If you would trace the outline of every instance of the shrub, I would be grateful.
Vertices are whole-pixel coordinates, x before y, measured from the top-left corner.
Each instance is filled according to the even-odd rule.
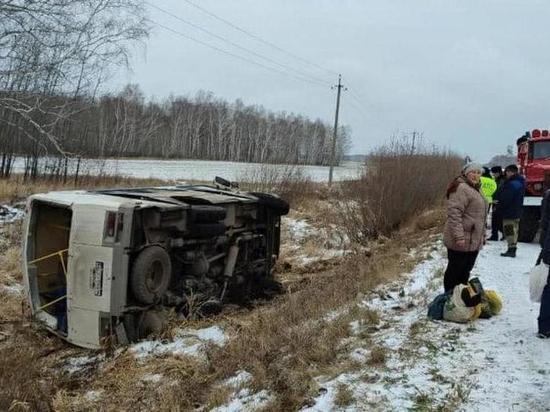
[[[288,202],[294,207],[308,197],[314,196],[317,186],[304,171],[300,166],[292,165],[284,165],[264,164],[253,170],[245,172],[240,176],[239,180],[243,189],[250,191],[275,193]]]
[[[406,221],[441,202],[444,198],[445,190],[450,180],[459,173],[461,162],[460,157],[450,152],[441,150],[436,147],[426,147],[420,142],[415,142],[406,137],[398,140],[394,139],[387,144],[375,150],[367,159],[361,179],[343,185],[341,199],[338,209],[341,223],[352,240],[363,245],[367,240],[381,235],[388,236]]]

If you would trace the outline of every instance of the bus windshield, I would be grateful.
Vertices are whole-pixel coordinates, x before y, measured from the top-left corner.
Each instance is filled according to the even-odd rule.
[[[550,141],[543,141],[541,142],[536,142],[534,143],[533,152],[533,159],[550,159]]]

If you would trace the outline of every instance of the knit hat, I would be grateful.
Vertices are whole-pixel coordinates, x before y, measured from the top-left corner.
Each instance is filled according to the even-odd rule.
[[[464,166],[462,169],[462,174],[465,175],[473,171],[479,171],[481,174],[483,171],[483,167],[479,164],[474,162],[470,162],[465,165]]]
[[[505,171],[506,172],[511,172],[517,174],[519,170],[517,166],[518,165],[513,164],[506,166]]]
[[[494,166],[492,167],[491,167],[490,171],[495,174],[498,173],[502,174],[503,172],[503,170],[501,166]]]

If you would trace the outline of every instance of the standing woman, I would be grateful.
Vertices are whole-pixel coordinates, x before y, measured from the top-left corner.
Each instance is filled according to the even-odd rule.
[[[459,284],[467,284],[471,271],[474,266],[479,251],[483,246],[485,238],[485,228],[487,213],[487,203],[484,197],[480,192],[480,178],[483,170],[481,165],[474,163],[468,163],[463,167],[461,175],[452,181],[447,190],[447,219],[444,232],[444,243],[448,250],[448,263],[444,278],[444,286],[445,292],[452,292],[455,286]]]

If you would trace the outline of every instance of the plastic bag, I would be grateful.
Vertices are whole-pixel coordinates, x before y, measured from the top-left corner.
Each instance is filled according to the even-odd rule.
[[[428,311],[428,317],[433,320],[442,320],[443,318],[444,306],[450,295],[444,293],[439,295],[429,304]]]
[[[549,266],[543,263],[536,265],[531,269],[529,279],[529,283],[530,297],[531,301],[536,302],[540,302],[542,296],[543,290],[547,282],[549,269]]]

